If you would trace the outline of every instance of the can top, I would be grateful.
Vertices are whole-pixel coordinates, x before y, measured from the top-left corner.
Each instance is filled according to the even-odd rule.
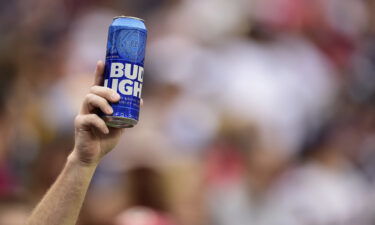
[[[143,22],[144,22],[144,20],[140,18],[131,16],[127,16],[121,15],[122,16],[117,16],[113,17],[113,21],[114,20],[118,18],[127,18],[139,20]]]
[[[143,30],[147,30],[147,29],[143,20],[139,19],[134,19],[134,17],[120,16],[114,18],[111,24],[111,26],[123,26],[133,28],[137,28]]]

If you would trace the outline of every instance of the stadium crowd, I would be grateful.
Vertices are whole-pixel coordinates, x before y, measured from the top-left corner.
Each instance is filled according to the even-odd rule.
[[[84,96],[93,82],[93,70],[98,59],[104,60],[108,26],[114,16],[125,14],[145,18],[148,34],[143,97],[145,104],[141,111],[139,124],[134,128],[128,129],[115,150],[105,157],[96,173],[85,202],[78,225],[330,225],[375,225],[375,2],[371,0],[142,0],[135,1],[125,0],[16,0],[0,2],[0,225],[21,225],[30,212],[59,174],[73,145],[73,121]]]

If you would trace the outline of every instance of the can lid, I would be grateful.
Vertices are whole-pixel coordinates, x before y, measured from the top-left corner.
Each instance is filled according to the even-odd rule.
[[[122,16],[117,16],[113,17],[113,21],[114,20],[118,18],[130,18],[142,21],[144,22],[144,20],[140,18],[131,16],[127,16],[121,15]]]

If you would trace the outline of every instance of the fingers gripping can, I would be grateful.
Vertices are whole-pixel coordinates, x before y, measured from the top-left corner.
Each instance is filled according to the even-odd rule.
[[[106,57],[104,75],[104,86],[111,88],[120,94],[121,98],[119,102],[115,103],[110,103],[113,109],[113,115],[101,115],[108,126],[120,128],[127,128],[135,126],[137,123],[139,118],[140,104],[143,82],[145,51],[147,35],[147,30],[144,23],[141,19],[133,17],[120,16],[114,18],[112,23],[109,28],[108,35]]]

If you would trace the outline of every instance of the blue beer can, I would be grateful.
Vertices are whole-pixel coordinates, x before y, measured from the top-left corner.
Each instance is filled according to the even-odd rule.
[[[120,101],[116,103],[110,103],[113,109],[113,115],[101,115],[108,126],[119,128],[127,128],[135,126],[139,120],[140,104],[143,82],[145,51],[147,35],[147,30],[142,19],[124,16],[120,16],[114,18],[109,28],[108,35],[104,77],[104,86],[112,89],[119,93],[121,97]]]

